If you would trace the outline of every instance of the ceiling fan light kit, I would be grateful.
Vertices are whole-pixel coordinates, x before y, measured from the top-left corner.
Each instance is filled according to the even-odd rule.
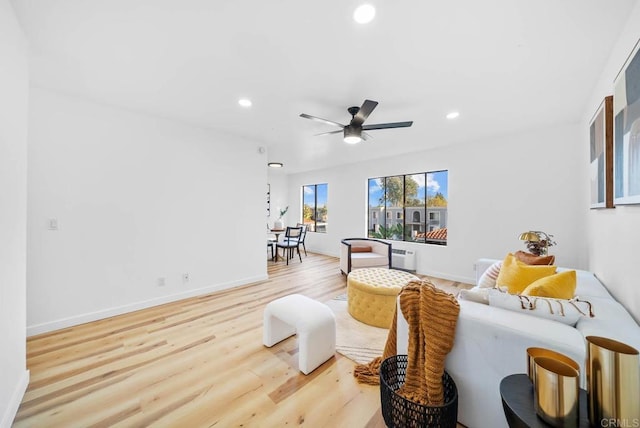
[[[361,107],[354,106],[347,109],[352,118],[348,125],[310,115],[304,113],[300,114],[300,117],[321,122],[333,126],[341,128],[341,130],[332,131],[319,134],[317,136],[343,133],[344,137],[344,142],[350,144],[357,144],[363,140],[367,140],[372,137],[367,133],[362,131],[395,128],[406,127],[411,127],[414,121],[375,124],[371,125],[363,125],[365,121],[378,104],[378,102],[366,99]]]
[[[344,129],[344,142],[350,144],[356,144],[362,141],[361,132],[361,127],[359,130],[354,128],[350,126],[346,126]]]
[[[357,23],[364,24],[371,22],[375,18],[376,11],[375,7],[370,4],[363,4],[355,9],[353,16],[353,18]]]

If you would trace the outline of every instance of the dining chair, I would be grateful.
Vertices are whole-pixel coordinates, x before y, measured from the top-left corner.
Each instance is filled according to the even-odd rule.
[[[302,227],[287,227],[285,233],[284,238],[280,241],[276,243],[277,248],[283,248],[283,256],[286,258],[287,266],[289,259],[293,257],[293,249],[295,248],[299,257],[301,263],[302,261],[299,249],[301,234],[302,236]]]
[[[302,246],[306,257],[307,253],[305,243],[306,236],[308,228],[307,224],[301,223],[297,223],[296,227],[302,227],[302,231],[301,236],[299,239],[299,242]]]
[[[275,256],[274,249],[275,241],[271,239],[267,239],[267,248],[270,248],[271,252],[271,258],[274,262],[275,260]]]

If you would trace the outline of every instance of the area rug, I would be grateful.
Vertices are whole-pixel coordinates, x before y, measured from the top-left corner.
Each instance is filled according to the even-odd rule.
[[[354,319],[348,312],[347,306],[346,295],[341,295],[325,303],[334,311],[336,319],[336,349],[338,353],[360,364],[365,364],[369,362],[374,358],[382,355],[388,333],[387,329],[370,326]]]
[[[343,294],[325,303],[331,308],[336,317],[336,349],[338,353],[360,364],[365,364],[370,362],[374,358],[382,355],[389,330],[368,325],[354,319],[348,312],[346,294]],[[467,289],[473,287],[469,284],[421,276],[422,278],[431,280],[435,286],[453,295],[457,295],[461,289]]]

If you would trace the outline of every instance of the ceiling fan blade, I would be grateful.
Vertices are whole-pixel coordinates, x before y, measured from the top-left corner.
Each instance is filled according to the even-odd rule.
[[[337,126],[343,128],[345,127],[345,125],[329,120],[317,117],[302,113],[300,116],[301,117],[317,121],[334,126]]]
[[[315,136],[322,136],[334,134],[343,133],[343,130],[337,130],[335,131],[326,132],[317,134],[313,135]]]
[[[361,136],[364,141],[367,141],[374,138],[368,133],[363,131],[361,134]]]
[[[378,102],[370,100],[365,100],[358,112],[351,121],[351,125],[361,126],[362,124],[376,107],[378,104]]]
[[[388,123],[378,124],[366,125],[362,126],[362,129],[365,130],[385,129],[394,128],[408,127],[412,126],[413,122],[414,121],[405,121],[407,122],[402,122]]]

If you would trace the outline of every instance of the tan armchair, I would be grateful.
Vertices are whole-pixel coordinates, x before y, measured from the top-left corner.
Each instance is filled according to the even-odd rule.
[[[341,240],[340,257],[340,269],[343,274],[347,274],[352,270],[360,268],[391,268],[391,244],[380,240],[367,238],[349,238]]]

